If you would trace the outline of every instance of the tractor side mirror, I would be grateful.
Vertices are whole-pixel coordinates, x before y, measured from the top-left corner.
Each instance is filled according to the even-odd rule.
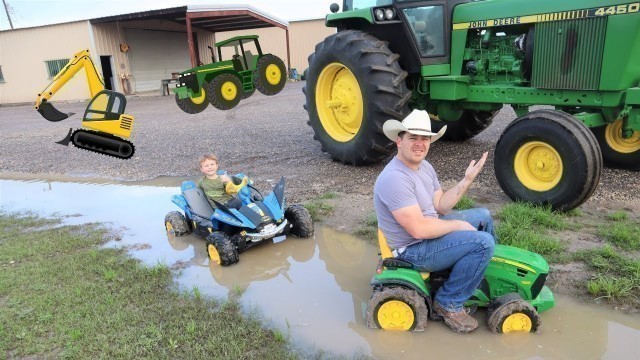
[[[336,3],[332,3],[330,6],[330,11],[333,13],[335,13],[339,11],[339,5]]]

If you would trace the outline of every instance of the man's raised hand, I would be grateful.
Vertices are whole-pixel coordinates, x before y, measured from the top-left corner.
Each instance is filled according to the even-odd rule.
[[[470,181],[473,181],[478,174],[480,172],[484,165],[488,155],[488,152],[484,152],[480,160],[476,163],[476,161],[472,159],[468,167],[465,172],[465,178]]]

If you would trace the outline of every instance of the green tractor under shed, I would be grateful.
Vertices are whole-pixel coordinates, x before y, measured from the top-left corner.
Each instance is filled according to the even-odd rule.
[[[640,171],[640,3],[621,0],[586,0],[569,2],[552,0],[412,0],[344,0],[341,13],[337,4],[333,4],[325,24],[339,30],[318,44],[310,56],[304,91],[310,124],[323,150],[342,163],[356,165],[376,164],[390,155],[394,145],[381,132],[383,122],[390,118],[401,119],[412,109],[424,109],[430,113],[436,130],[447,124],[444,140],[459,141],[470,139],[487,128],[504,104],[509,104],[518,116],[503,132],[495,147],[494,170],[501,188],[513,200],[547,204],[558,210],[571,210],[586,201],[597,188],[603,165]],[[554,108],[530,111],[529,106],[546,105]]]
[[[178,85],[173,90],[177,104],[182,111],[191,114],[201,113],[210,104],[221,110],[233,109],[241,100],[249,97],[257,90],[266,95],[275,95],[282,90],[286,82],[287,73],[283,60],[272,54],[263,54],[259,42],[257,35],[245,35],[235,37],[216,43],[217,59],[212,48],[212,63],[186,70],[180,73],[178,79]]]

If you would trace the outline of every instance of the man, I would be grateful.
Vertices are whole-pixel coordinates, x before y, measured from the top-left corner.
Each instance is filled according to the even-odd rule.
[[[478,162],[473,159],[465,172],[464,179],[445,193],[441,188],[435,170],[425,159],[431,144],[441,137],[446,130],[446,125],[437,133],[432,133],[429,115],[426,111],[415,110],[402,121],[388,120],[383,124],[383,133],[397,144],[398,152],[380,174],[374,186],[374,204],[378,220],[378,225],[387,239],[395,257],[413,263],[418,270],[430,272],[451,269],[450,277],[437,292],[434,298],[433,309],[454,331],[462,333],[473,331],[478,325],[477,321],[464,310],[463,303],[468,300],[480,283],[493,253],[495,243],[491,216],[487,209],[472,209],[452,213],[453,208],[464,194],[482,168],[487,157],[486,151]],[[481,223],[484,231],[477,231]]]

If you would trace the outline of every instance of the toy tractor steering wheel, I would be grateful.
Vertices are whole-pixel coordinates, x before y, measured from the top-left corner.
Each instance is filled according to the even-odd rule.
[[[252,185],[249,184],[248,187],[251,191],[251,200],[254,201],[260,201],[264,200],[264,198],[260,191]]]
[[[247,177],[241,178],[237,176],[230,176],[231,181],[226,184],[225,189],[228,194],[232,194],[234,195],[239,193],[249,182],[249,178]]]

